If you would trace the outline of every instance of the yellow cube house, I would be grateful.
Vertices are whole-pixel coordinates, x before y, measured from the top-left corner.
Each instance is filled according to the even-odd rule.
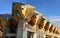
[[[39,13],[40,12],[35,11],[36,21],[36,23],[34,24],[38,25],[43,17],[43,14]]]
[[[27,22],[33,25],[38,25],[41,20],[43,16],[42,14],[37,12],[38,11],[33,11],[36,13],[30,18],[32,19],[27,20]]]
[[[27,19],[31,17],[32,17],[32,16],[34,13],[34,7],[29,5],[22,5],[21,7],[23,8],[22,13],[24,17],[22,18]]]
[[[26,19],[31,18],[34,13],[34,9],[36,9],[32,6],[27,4],[19,3],[13,3],[12,10],[12,15],[16,15],[18,18],[22,17],[20,18]]]

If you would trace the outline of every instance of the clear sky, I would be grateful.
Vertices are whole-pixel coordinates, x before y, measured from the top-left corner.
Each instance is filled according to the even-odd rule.
[[[59,20],[60,17],[60,0],[0,0],[0,14],[7,14],[5,13],[11,14],[12,10],[12,2],[24,2],[28,4],[33,5],[36,9],[38,11],[42,13],[43,15],[44,13],[44,16],[50,19],[49,17],[54,18],[52,19],[57,19],[56,18],[51,16],[57,16],[58,18]],[[52,20],[52,21],[53,21],[54,20]],[[59,21],[59,23],[60,23],[60,22]],[[59,26],[59,25],[58,24],[58,26]],[[59,16],[59,17],[58,17],[58,16]]]

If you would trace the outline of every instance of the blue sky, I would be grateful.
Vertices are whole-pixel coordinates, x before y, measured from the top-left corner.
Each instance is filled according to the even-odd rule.
[[[53,18],[55,19],[57,18],[51,16],[57,16],[58,18],[59,20],[60,17],[60,0],[0,0],[0,14],[8,14],[6,13],[11,14],[12,10],[12,2],[24,2],[28,4],[33,5],[37,11],[42,12],[40,13],[45,14],[43,15],[49,19],[53,19]],[[57,22],[55,23],[59,24]],[[49,18],[50,16],[51,18]],[[52,21],[53,21],[54,20],[52,20]],[[60,24],[60,21],[59,22]],[[59,26],[60,25],[58,25],[58,26]],[[58,17],[58,16],[59,16],[59,17]]]

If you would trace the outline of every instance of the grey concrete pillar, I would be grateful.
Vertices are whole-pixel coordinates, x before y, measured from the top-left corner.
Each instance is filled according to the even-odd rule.
[[[27,38],[27,33],[26,29],[23,29],[23,38]]]
[[[54,38],[54,36],[51,37]]]
[[[25,29],[23,29],[24,23],[25,21],[23,19],[19,19],[19,22],[17,30],[16,38],[25,38],[25,36],[24,36],[26,33]]]
[[[3,31],[3,33],[2,38],[5,38],[6,37],[7,29],[8,28],[4,28]]]
[[[42,38],[41,34],[40,33],[40,38]]]
[[[43,34],[42,33],[41,38],[46,38],[46,36],[47,35]]]
[[[37,34],[35,33],[34,32],[33,38],[37,38]]]

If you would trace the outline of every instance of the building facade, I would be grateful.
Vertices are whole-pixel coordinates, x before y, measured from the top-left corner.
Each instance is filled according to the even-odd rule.
[[[50,20],[49,20],[42,14],[41,13],[35,10],[35,7],[32,6],[28,4],[24,4],[24,3],[17,3],[17,2],[15,2],[12,4],[12,16],[11,19],[5,19],[2,17],[0,20],[2,20],[2,18],[3,18],[3,20],[5,20],[5,21],[2,21],[2,23],[0,24],[0,28],[1,28],[0,30],[0,36],[1,36],[1,38],[60,38],[60,30],[56,26],[54,26],[54,24],[50,22]],[[3,28],[1,28],[1,24],[3,25],[4,29]],[[1,32],[1,29],[4,30],[4,31]]]

